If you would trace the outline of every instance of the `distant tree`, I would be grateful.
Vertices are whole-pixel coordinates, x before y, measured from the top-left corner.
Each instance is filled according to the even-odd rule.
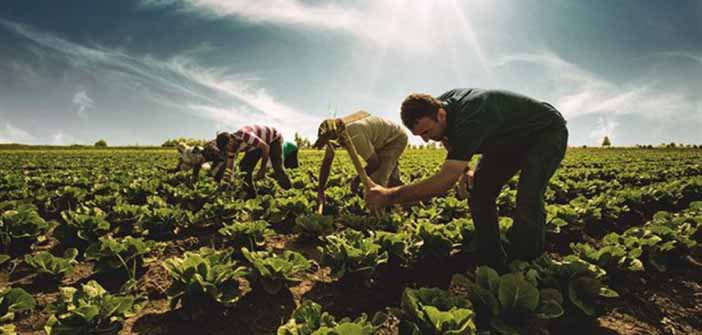
[[[303,148],[304,144],[304,139],[296,132],[294,135],[294,141],[296,144],[298,148]]]
[[[298,148],[301,149],[307,149],[312,147],[312,145],[309,139],[301,136],[297,133],[295,133],[294,136],[294,141]]]
[[[611,146],[611,142],[608,136],[605,136],[602,143],[602,147],[609,147]]]
[[[106,147],[108,146],[105,140],[101,139],[96,142],[95,142],[94,146],[97,147]]]
[[[179,144],[178,143],[182,142],[189,146],[204,145],[206,142],[206,140],[180,137],[180,138],[166,140],[161,146],[162,147],[175,147]]]

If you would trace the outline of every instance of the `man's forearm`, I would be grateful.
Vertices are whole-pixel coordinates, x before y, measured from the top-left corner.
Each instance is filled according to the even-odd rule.
[[[322,192],[325,188],[328,178],[331,166],[334,156],[334,149],[328,146],[327,146],[325,150],[325,154],[320,168],[319,185],[318,191]]]
[[[402,204],[413,203],[429,199],[442,194],[449,190],[456,182],[459,176],[459,174],[452,171],[445,171],[443,170],[431,177],[416,183],[397,187],[391,188],[388,196],[391,203],[396,204]]]

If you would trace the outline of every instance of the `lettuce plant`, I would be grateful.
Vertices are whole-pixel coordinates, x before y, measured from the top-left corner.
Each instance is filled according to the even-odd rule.
[[[64,220],[64,224],[59,225],[54,232],[54,236],[64,244],[75,247],[82,250],[89,245],[98,241],[99,238],[109,233],[111,229],[111,224],[107,220],[107,215],[100,208],[92,208],[82,207],[75,210],[62,211],[61,216]]]
[[[334,221],[332,216],[315,214],[310,214],[297,217],[295,220],[295,226],[293,227],[293,231],[299,234],[300,238],[309,240],[313,240],[331,234],[335,231]]]
[[[172,279],[172,284],[167,292],[170,299],[171,308],[175,308],[180,302],[182,309],[182,316],[187,319],[198,319],[205,315],[207,311],[215,308],[232,306],[246,293],[240,289],[239,279],[248,274],[248,268],[238,265],[230,259],[228,252],[218,251],[207,248],[202,248],[197,252],[187,252],[181,257],[176,257],[166,260],[164,264]]]
[[[418,239],[422,241],[420,254],[423,257],[432,257],[441,258],[448,257],[453,248],[461,245],[463,238],[461,232],[461,228],[452,222],[448,224],[433,224],[426,220],[419,220],[416,225],[416,235]]]
[[[109,272],[118,270],[130,275],[130,278],[134,279],[137,272],[142,269],[145,255],[152,251],[155,245],[155,241],[145,241],[141,238],[136,238],[129,236],[119,239],[114,238],[110,236],[100,237],[99,241],[91,245],[84,253],[85,259],[95,261],[95,272]]]
[[[51,228],[51,224],[45,221],[39,214],[34,206],[28,205],[20,205],[16,207],[17,208],[0,211],[0,252],[8,252],[14,255],[20,255],[29,251],[33,243],[44,238],[44,234]]]
[[[594,316],[598,311],[597,301],[602,298],[610,298],[617,297],[618,293],[606,286],[606,271],[596,265],[590,263],[574,255],[570,255],[559,261],[543,256],[530,262],[516,261],[509,265],[513,272],[519,271],[525,274],[525,278],[540,288],[551,288],[561,291],[564,298],[563,307],[573,306],[588,316]]]
[[[293,251],[285,250],[282,254],[278,255],[268,251],[251,252],[246,248],[241,248],[242,253],[251,265],[253,270],[251,274],[254,280],[258,280],[266,292],[270,294],[277,294],[286,282],[295,282],[299,280],[295,275],[310,268],[312,263],[301,254]]]
[[[452,285],[463,287],[481,319],[496,333],[506,335],[519,334],[519,328],[527,317],[535,317],[543,319],[550,319],[562,316],[564,312],[562,306],[563,298],[559,290],[546,288],[539,290],[538,283],[528,279],[522,272],[507,273],[501,276],[493,269],[482,265],[476,269],[475,275],[470,277],[459,274],[454,275],[452,279]]]
[[[234,222],[219,229],[218,232],[224,239],[227,244],[237,249],[244,247],[246,247],[250,250],[258,250],[264,247],[268,237],[272,236],[275,232],[270,227],[269,223],[263,220],[256,220],[258,221],[238,222]]]
[[[422,242],[418,240],[416,236],[407,231],[403,231],[395,233],[378,230],[378,231],[370,231],[371,236],[375,243],[379,244],[383,250],[387,252],[389,256],[389,264],[397,264],[401,266],[408,266],[415,263],[420,253]]]
[[[378,266],[387,263],[388,259],[388,253],[382,249],[380,245],[374,242],[372,238],[366,237],[360,232],[353,230],[346,230],[341,233],[330,235],[325,238],[326,244],[322,247],[318,247],[322,255],[321,260],[322,266],[329,266],[332,271],[332,276],[339,279],[348,274],[354,274],[370,284]]]
[[[269,209],[268,216],[268,220],[273,224],[277,223],[288,222],[308,211],[310,207],[310,203],[306,197],[300,194],[300,195],[283,198],[277,198]]]
[[[92,280],[82,286],[80,290],[73,287],[62,287],[57,301],[47,306],[46,310],[52,314],[46,323],[44,328],[47,334],[52,335],[87,334],[116,334],[122,329],[125,319],[136,315],[144,305],[131,296],[117,296],[109,294],[106,290],[95,281]]]
[[[20,288],[6,288],[1,290],[0,291],[0,322],[11,321],[14,319],[15,313],[29,311],[35,308],[36,303],[31,294]]]
[[[643,264],[639,258],[642,252],[641,248],[636,248],[628,250],[624,245],[618,244],[604,245],[599,249],[594,247],[587,243],[571,243],[570,247],[577,256],[589,262],[597,265],[611,272],[616,270],[637,271],[644,271]],[[618,237],[618,234],[614,233],[616,235],[608,235],[609,239]]]
[[[422,288],[416,289],[406,288],[403,293],[401,302],[400,333],[414,335],[471,335],[476,334],[476,327],[474,323],[474,314],[470,301],[464,297],[450,295],[447,291],[436,288]]]
[[[31,255],[25,255],[24,260],[26,264],[33,268],[35,272],[42,276],[57,279],[67,274],[71,273],[75,259],[78,253],[77,249],[73,248],[69,248],[64,253],[64,257],[57,257],[46,251],[40,252],[33,256]]]
[[[0,335],[17,335],[16,331],[16,327],[12,324],[6,324],[4,325],[0,325]]]
[[[152,239],[166,239],[175,235],[181,230],[190,226],[194,217],[192,212],[175,207],[154,207],[145,213],[138,222],[137,229],[142,235]]]
[[[336,322],[335,317],[326,312],[323,312],[322,307],[313,301],[305,301],[293,312],[289,321],[277,329],[277,335],[370,335],[385,321],[385,315],[381,313],[377,313],[373,319],[369,321],[365,313],[353,320],[347,317]]]

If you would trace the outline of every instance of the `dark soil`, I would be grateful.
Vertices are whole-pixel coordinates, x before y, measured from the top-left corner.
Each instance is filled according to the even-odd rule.
[[[120,334],[126,335],[135,334],[249,334],[254,335],[275,334],[277,327],[287,321],[293,311],[303,300],[310,299],[322,305],[324,309],[339,318],[346,316],[356,317],[362,313],[372,315],[389,307],[399,307],[402,292],[405,287],[439,287],[447,290],[453,273],[463,273],[475,270],[476,262],[471,255],[455,254],[440,262],[428,260],[420,263],[411,269],[392,267],[379,268],[379,278],[368,286],[363,280],[335,282],[329,277],[329,269],[315,266],[313,272],[304,275],[304,280],[276,295],[270,295],[261,290],[254,290],[242,298],[236,306],[229,310],[208,314],[205,320],[185,321],[180,318],[178,308],[171,311],[166,293],[171,281],[161,262],[167,258],[214,243],[212,236],[199,235],[169,242],[152,255],[156,259],[146,264],[146,268],[139,280],[138,291],[150,300],[140,314],[128,320]],[[702,334],[702,257],[695,255],[664,273],[652,269],[637,273],[627,273],[612,279],[611,285],[621,296],[605,302],[602,316],[595,318],[577,318],[561,319],[545,324],[526,328],[526,334]],[[42,310],[57,297],[56,287],[36,280],[21,264],[8,279],[15,286],[26,288],[37,300],[37,308],[30,315],[18,315],[14,322],[20,334],[44,334],[43,326],[50,315]],[[79,263],[72,274],[63,279],[59,285],[77,285],[98,278],[105,287],[118,288],[125,278],[92,273],[91,265]],[[269,245],[275,249],[290,249],[303,253],[308,258],[319,261],[319,254],[314,244],[298,242],[293,234],[281,234],[269,239]],[[555,255],[565,252],[562,244],[593,239],[584,234],[566,233],[548,246],[549,252]],[[381,334],[398,334],[398,320],[391,317],[377,333]]]

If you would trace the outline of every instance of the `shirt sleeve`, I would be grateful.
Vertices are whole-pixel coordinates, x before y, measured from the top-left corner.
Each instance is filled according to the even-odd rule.
[[[260,144],[260,143],[264,142],[262,139],[255,135],[255,133],[248,131],[237,131],[234,136],[239,140],[245,143],[246,148],[250,148],[252,147],[257,148]]]
[[[446,160],[452,160],[469,161],[478,150],[483,141],[500,125],[500,119],[499,112],[487,99],[473,114],[465,111],[460,111],[459,117],[454,120],[455,124],[452,126],[454,130],[451,135],[453,140],[448,142],[450,145]]]

